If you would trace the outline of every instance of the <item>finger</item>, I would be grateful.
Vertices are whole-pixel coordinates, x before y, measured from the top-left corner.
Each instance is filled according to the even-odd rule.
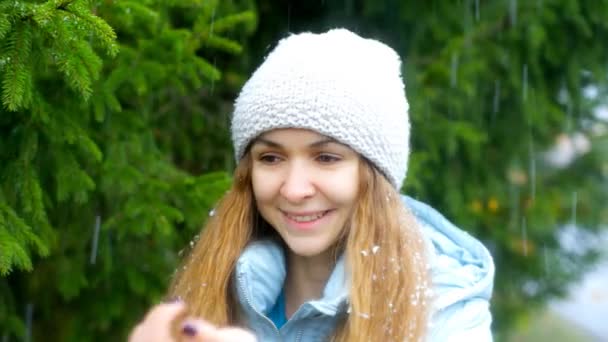
[[[194,342],[255,342],[257,341],[254,335],[250,332],[241,328],[235,327],[220,328],[204,320],[200,319],[188,318],[190,319],[185,320],[182,326],[182,331],[183,341]]]
[[[218,328],[209,322],[205,321],[201,319],[189,318],[184,321],[182,325],[181,331],[181,335],[184,341],[189,341],[212,342],[216,341],[218,336],[217,334]]]
[[[146,339],[146,330],[144,326],[140,323],[132,330],[129,336],[128,341],[130,342],[134,342],[145,341]]]
[[[171,323],[178,317],[185,314],[185,304],[182,302],[174,302],[176,303],[161,304],[154,307],[147,313],[143,321],[136,326],[130,335],[129,340],[131,342],[148,341],[173,341],[171,330]]]
[[[250,332],[241,328],[230,327],[228,328],[222,328],[218,330],[219,337],[218,341],[227,342],[255,342],[257,341],[254,335]]]
[[[186,308],[185,304],[181,301],[176,301],[178,302],[160,304],[155,306],[149,311],[144,319],[144,322],[149,322],[160,323],[164,325],[169,323],[175,318],[179,315],[185,312]]]

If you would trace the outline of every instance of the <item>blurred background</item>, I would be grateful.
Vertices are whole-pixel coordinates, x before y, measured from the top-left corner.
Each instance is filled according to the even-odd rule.
[[[413,130],[410,168],[403,192],[433,205],[459,226],[481,239],[494,256],[497,269],[492,307],[496,341],[606,341],[608,309],[608,204],[608,1],[546,0],[472,0],[436,1],[314,0],[136,0],[0,0],[0,341],[79,341],[122,340],[150,305],[161,300],[180,258],[188,251],[214,203],[228,189],[234,164],[228,133],[232,103],[243,83],[279,39],[291,33],[343,27],[391,45],[402,57]]]

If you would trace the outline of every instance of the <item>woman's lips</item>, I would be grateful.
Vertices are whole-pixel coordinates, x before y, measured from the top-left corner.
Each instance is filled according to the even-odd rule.
[[[327,210],[323,211],[317,211],[301,212],[297,213],[281,211],[286,220],[288,225],[298,230],[309,230],[313,229],[321,224],[328,216],[333,210]]]

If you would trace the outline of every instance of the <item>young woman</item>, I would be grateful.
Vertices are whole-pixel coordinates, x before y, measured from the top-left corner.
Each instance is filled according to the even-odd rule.
[[[232,121],[232,138],[238,163],[232,188],[219,202],[192,252],[176,276],[170,290],[170,297],[181,298],[179,303],[158,305],[131,333],[131,341],[167,341],[185,339],[204,341],[370,341],[440,341],[491,340],[489,302],[492,289],[494,268],[491,257],[481,243],[455,227],[429,206],[398,194],[406,175],[409,151],[409,131],[408,106],[400,73],[401,63],[397,53],[378,41],[363,38],[339,28],[322,34],[303,33],[283,39],[246,83],[236,101]]]

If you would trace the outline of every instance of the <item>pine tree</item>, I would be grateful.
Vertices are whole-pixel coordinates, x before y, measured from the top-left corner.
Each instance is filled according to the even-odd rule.
[[[256,28],[256,16],[250,1],[194,1],[178,0],[110,1],[64,0],[37,1],[0,1],[0,80],[2,84],[0,114],[0,329],[6,338],[37,336],[46,341],[124,340],[126,332],[149,305],[161,299],[178,258],[177,251],[196,234],[210,209],[230,183],[231,155],[226,137],[208,133],[226,126],[227,106],[219,92],[236,87],[241,81],[238,65],[225,61],[243,51],[239,42]],[[213,145],[218,151],[200,156]]]

